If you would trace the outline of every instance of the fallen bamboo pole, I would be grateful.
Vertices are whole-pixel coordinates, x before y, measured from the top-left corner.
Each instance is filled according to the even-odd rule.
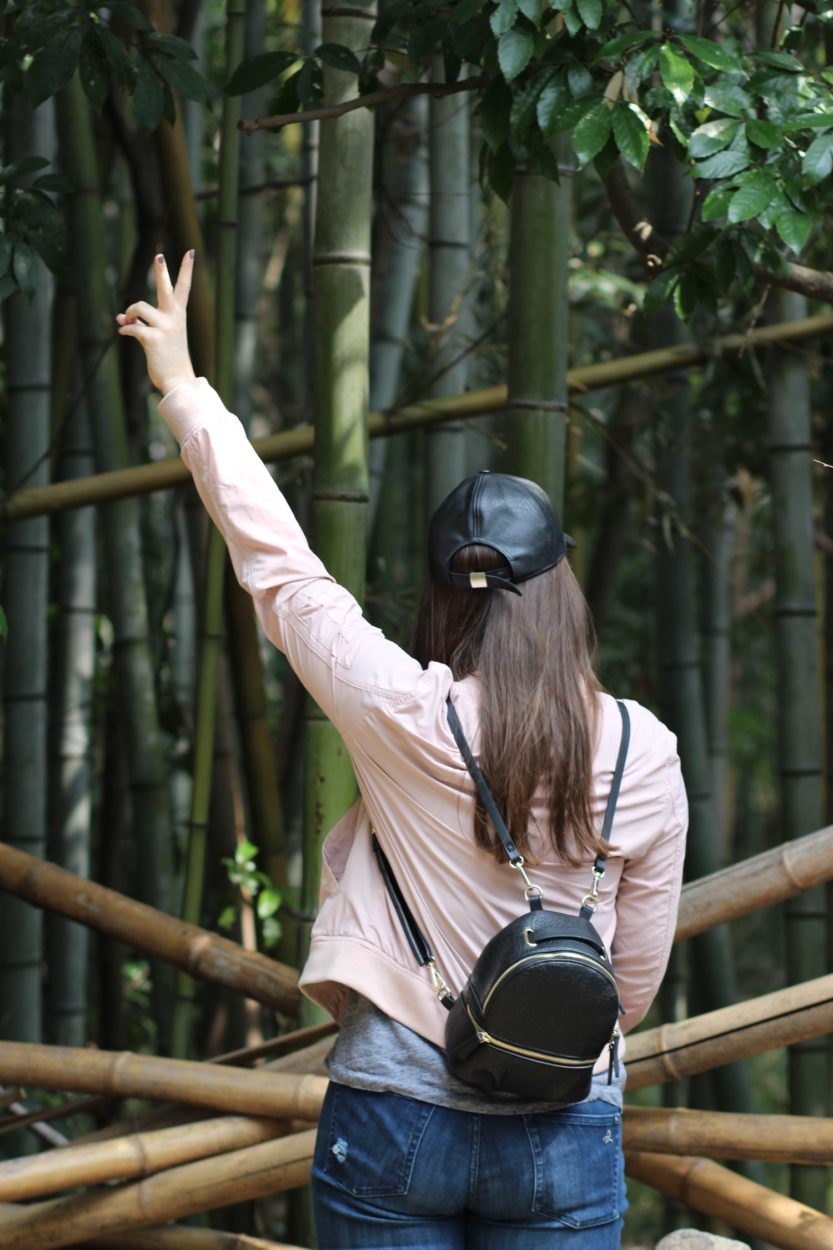
[[[244,1115],[317,1121],[327,1084],[325,1076],[248,1070],[128,1053],[0,1041],[0,1078],[41,1088],[174,1101],[181,1104],[203,1106]]]
[[[623,1120],[623,1138],[626,1151],[646,1152],[737,1160],[761,1160],[797,1164],[833,1164],[833,1119],[827,1118],[703,1111],[679,1108],[654,1108],[625,1106]]]
[[[113,1139],[82,1144],[70,1144],[55,1151],[0,1161],[0,1201],[17,1202],[82,1187],[147,1176],[171,1167],[235,1150],[297,1132],[311,1125],[249,1116],[228,1115],[169,1128],[139,1132]]]
[[[833,826],[829,826],[685,885],[682,890],[675,939],[679,941],[696,935],[718,924],[735,919],[761,907],[781,902],[833,878]]]
[[[626,1055],[629,1091],[691,1075],[746,1057],[830,1033],[833,1029],[833,974],[741,1003],[628,1036]]]
[[[35,905],[66,916],[105,933],[146,954],[152,955],[197,977],[226,986],[273,1009],[295,1016],[298,1011],[297,971],[256,952],[248,952],[237,943],[180,920],[13,847],[0,842],[0,888]]]
[[[687,1157],[681,1158],[649,1153],[627,1153],[626,1170],[628,1175],[703,1213],[720,1218],[745,1234],[758,1237],[784,1250],[833,1250],[833,1220],[815,1210],[745,1178],[707,1159]]]
[[[140,1228],[299,1187],[308,1182],[316,1130],[308,1131],[167,1170],[139,1182],[49,1201],[20,1208],[0,1210],[0,1250],[52,1250],[116,1232]]]
[[[691,368],[719,356],[796,340],[833,331],[833,315],[821,314],[806,319],[760,327],[743,334],[726,335],[703,345],[687,343],[570,370],[567,377],[570,389],[581,392],[634,381],[658,374]],[[150,464],[15,492],[0,506],[0,519],[8,522],[170,488],[188,480],[189,472],[178,457]],[[488,414],[506,407],[506,386],[499,386],[439,399],[422,401],[390,412],[372,412],[369,417],[369,435],[374,439],[443,422]],[[267,463],[282,461],[310,452],[314,443],[313,427],[305,426],[253,441],[256,451]]]
[[[88,1239],[87,1245],[95,1250],[301,1250],[301,1248],[284,1243],[269,1241],[256,1237],[210,1229],[194,1228],[182,1225],[174,1227],[154,1227],[111,1234],[107,1236]]]

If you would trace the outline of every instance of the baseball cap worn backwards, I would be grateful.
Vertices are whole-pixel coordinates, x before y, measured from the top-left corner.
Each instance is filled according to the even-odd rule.
[[[517,584],[553,568],[576,543],[564,532],[547,495],[536,483],[523,478],[484,470],[464,480],[441,503],[430,520],[428,535],[429,571],[433,581],[458,587],[499,588],[520,594]],[[505,559],[505,566],[480,572],[457,572],[452,569],[452,561],[459,551],[472,544],[480,544],[491,548]]]

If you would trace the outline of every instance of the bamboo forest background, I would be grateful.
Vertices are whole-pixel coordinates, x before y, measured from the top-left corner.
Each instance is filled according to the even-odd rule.
[[[322,4],[309,0],[90,0],[0,4],[3,143],[0,252],[3,350],[2,815],[5,842],[293,967],[302,962],[317,898],[321,840],[355,795],[342,744],[275,651],[265,646],[159,418],[138,347],[115,336],[114,312],[147,295],[152,256],[198,251],[190,324],[194,362],[246,425],[331,571],[363,601],[369,618],[406,646],[424,574],[423,537],[429,511],[463,475],[487,467],[535,478],[546,487],[578,544],[571,560],[593,609],[604,686],[653,707],[677,732],[691,803],[690,880],[828,824],[833,736],[833,640],[830,204],[833,163],[833,5],[816,2],[609,4],[594,0]],[[320,1020],[308,1004],[276,1012],[10,894],[0,903],[0,1037],[203,1060]],[[833,945],[824,886],[680,945],[649,1023],[682,1018],[825,974]],[[828,1115],[831,1062],[826,1045],[807,1042],[673,1085],[671,1103],[726,1110]],[[827,1210],[828,1169],[748,1165],[749,1176]],[[19,1154],[91,1127],[91,1111],[26,1138],[0,1121],[0,1154]],[[658,1233],[680,1217],[635,1185],[629,1229]],[[16,1114],[45,1109],[51,1096],[32,1091],[15,1102]],[[271,1212],[236,1212],[241,1226],[269,1232]],[[342,108],[362,92],[374,107]]]

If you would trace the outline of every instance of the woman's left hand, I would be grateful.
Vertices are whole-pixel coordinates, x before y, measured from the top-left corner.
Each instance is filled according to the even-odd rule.
[[[164,395],[182,382],[194,380],[195,376],[189,353],[187,335],[187,306],[194,264],[194,251],[190,250],[183,258],[175,286],[171,281],[163,255],[155,257],[154,268],[158,307],[144,301],[138,301],[116,316],[120,335],[136,338],[144,349],[150,380]]]

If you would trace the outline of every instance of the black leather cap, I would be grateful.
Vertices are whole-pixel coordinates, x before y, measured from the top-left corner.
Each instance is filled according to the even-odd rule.
[[[433,581],[454,586],[479,588],[494,587],[520,594],[517,584],[554,567],[575,544],[563,531],[546,493],[534,482],[515,476],[482,471],[460,483],[439,506],[429,522],[428,541],[429,571]],[[454,557],[463,547],[478,543],[492,548],[507,561],[503,567],[479,573],[454,572],[450,566]]]

